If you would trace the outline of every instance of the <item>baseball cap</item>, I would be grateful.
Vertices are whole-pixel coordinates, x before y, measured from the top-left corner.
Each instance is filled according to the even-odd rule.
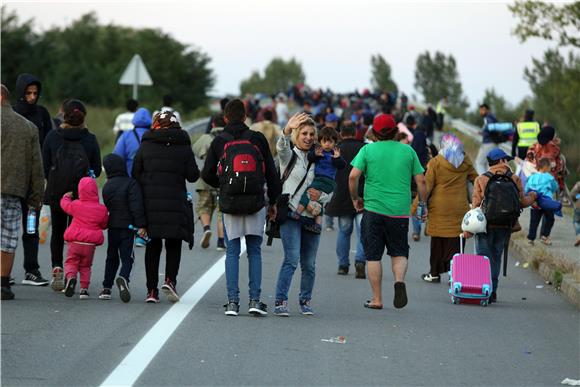
[[[374,117],[373,122],[373,130],[378,133],[381,133],[383,129],[395,129],[396,127],[396,123],[393,115],[389,114],[381,113]]]
[[[339,120],[336,114],[332,113],[330,113],[325,116],[325,121],[328,122],[338,122]]]
[[[513,158],[507,155],[502,149],[498,148],[494,148],[487,154],[487,158],[488,162],[492,162],[504,159],[508,161],[513,159]]]

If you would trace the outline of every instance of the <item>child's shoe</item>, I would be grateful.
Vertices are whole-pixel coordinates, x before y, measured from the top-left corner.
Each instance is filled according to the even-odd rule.
[[[71,277],[67,279],[66,286],[64,290],[64,292],[66,297],[71,297],[74,295],[76,283],[77,282],[76,278],[72,277]]]
[[[124,303],[128,303],[131,299],[130,291],[129,290],[128,281],[123,277],[118,277],[116,280],[116,284],[119,290],[121,299]]]
[[[308,205],[307,204],[307,209],[312,215],[316,217],[317,216],[320,214],[322,209],[320,204],[319,203],[314,201],[310,201]]]
[[[84,299],[88,299],[90,296],[88,291],[89,290],[85,288],[81,288],[79,295],[79,297],[81,300]]]
[[[98,297],[99,299],[104,300],[110,300],[111,298],[111,289],[109,288],[103,288]]]

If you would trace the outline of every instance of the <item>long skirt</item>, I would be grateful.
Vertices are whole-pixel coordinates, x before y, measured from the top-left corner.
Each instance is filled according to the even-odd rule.
[[[450,261],[454,254],[460,253],[460,237],[454,237],[450,238],[446,237],[435,237],[431,236],[430,267],[430,274],[433,276],[438,276],[443,273],[447,273],[450,269]]]

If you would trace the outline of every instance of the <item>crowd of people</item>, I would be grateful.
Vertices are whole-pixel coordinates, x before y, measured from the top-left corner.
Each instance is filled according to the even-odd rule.
[[[533,204],[528,240],[533,245],[541,219],[540,241],[549,246],[555,211],[551,205],[558,191],[564,190],[565,160],[561,157],[554,127],[533,122],[533,111],[527,111],[510,139],[496,134],[490,125],[498,122],[485,102],[479,109],[483,120],[482,145],[473,165],[459,138],[444,131],[447,97],[421,113],[395,92],[337,94],[298,85],[271,98],[221,99],[221,112],[212,117],[206,132],[192,145],[189,134],[182,129],[179,113],[173,108],[171,95],[163,97],[163,107],[152,114],[134,100],[127,101],[127,111],[117,118],[113,129],[116,142],[113,152],[102,159],[98,140],[85,126],[87,111],[83,102],[73,98],[63,101],[59,119],[52,120],[47,110],[38,104],[42,83],[29,73],[18,77],[13,108],[8,89],[2,84],[2,234],[1,299],[13,299],[11,271],[22,223],[25,273],[24,285],[48,286],[70,298],[77,293],[76,284],[80,281],[79,298],[89,298],[92,262],[96,247],[105,243],[103,230],[107,230],[107,255],[99,299],[110,300],[116,284],[121,301],[130,302],[135,246],[145,246],[146,303],[159,303],[159,265],[165,245],[165,274],[161,291],[171,303],[180,301],[177,285],[183,241],[192,249],[196,218],[203,226],[201,249],[211,246],[214,213],[217,220],[217,250],[224,250],[227,293],[225,315],[236,316],[240,311],[239,262],[243,237],[247,250],[249,278],[249,314],[265,316],[269,312],[261,297],[262,249],[265,228],[278,226],[283,256],[276,282],[274,315],[289,316],[289,290],[295,271],[300,264],[301,278],[298,304],[302,315],[314,315],[313,299],[318,248],[324,228],[334,227],[334,217],[339,222],[336,243],[337,275],[349,274],[351,234],[355,233],[354,276],[370,282],[372,295],[363,305],[369,309],[383,309],[381,261],[386,248],[394,278],[393,307],[404,308],[408,303],[405,280],[410,248],[408,241],[410,219],[413,241],[419,241],[426,221],[425,234],[431,237],[429,267],[422,280],[437,284],[450,269],[450,261],[460,250],[461,236],[473,236],[461,227],[464,214],[472,207],[492,208],[488,185],[505,176],[511,183],[518,211]],[[493,287],[489,302],[497,302],[500,263],[506,239],[519,227],[518,217],[497,221],[490,212],[486,233],[475,234],[477,254],[490,257]],[[38,260],[38,218],[43,203],[49,206],[52,220],[50,281],[42,277]],[[103,206],[95,179],[104,169],[107,179],[102,189]],[[195,211],[186,183],[197,182]],[[578,183],[571,196],[576,200],[575,222],[578,231]],[[513,145],[511,157],[499,147],[511,140]],[[515,155],[517,172],[509,165]]]

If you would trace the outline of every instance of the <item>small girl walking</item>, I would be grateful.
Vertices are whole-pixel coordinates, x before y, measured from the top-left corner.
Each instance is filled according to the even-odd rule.
[[[65,290],[65,296],[70,297],[74,295],[77,278],[77,273],[80,273],[80,300],[89,298],[88,288],[90,283],[91,269],[96,245],[103,245],[104,239],[102,230],[107,228],[108,218],[107,208],[99,202],[99,196],[96,181],[89,177],[85,177],[80,180],[78,187],[79,200],[72,200],[72,192],[68,192],[61,198],[60,205],[65,212],[74,218],[64,233],[64,239],[67,243],[67,255],[64,267],[66,283]]]

